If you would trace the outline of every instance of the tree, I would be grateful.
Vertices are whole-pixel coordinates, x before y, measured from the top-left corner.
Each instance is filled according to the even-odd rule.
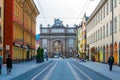
[[[38,47],[40,48],[37,49],[36,62],[37,63],[39,63],[44,62],[44,58],[43,54],[44,52],[43,48]]]

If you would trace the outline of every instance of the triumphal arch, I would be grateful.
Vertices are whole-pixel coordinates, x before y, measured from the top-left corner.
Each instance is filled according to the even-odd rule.
[[[55,18],[54,23],[52,26],[48,25],[47,27],[43,27],[41,24],[40,29],[40,48],[41,46],[44,50],[44,54],[45,53],[50,57],[54,57],[55,55],[59,56],[70,57],[75,57],[77,48],[77,44],[76,29],[77,29],[76,26],[70,27],[68,25],[64,26],[62,21],[58,19],[56,19]]]

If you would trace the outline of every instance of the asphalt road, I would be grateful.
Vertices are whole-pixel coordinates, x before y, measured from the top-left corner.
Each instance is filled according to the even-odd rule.
[[[72,59],[55,59],[57,60],[48,61],[47,63],[43,64],[38,67],[27,72],[26,73],[19,76],[13,79],[14,80],[112,80],[104,76],[99,73],[92,70],[80,64],[80,62],[78,62]]]

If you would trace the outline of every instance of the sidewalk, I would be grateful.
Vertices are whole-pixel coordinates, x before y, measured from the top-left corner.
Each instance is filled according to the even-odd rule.
[[[2,67],[2,74],[0,76],[0,80],[10,80],[15,77],[24,73],[34,68],[35,68],[40,65],[44,64],[46,62],[40,63],[36,63],[35,61],[31,61],[29,62],[22,62],[17,64],[13,64],[13,66],[12,71],[10,75],[7,75],[6,65],[5,63]]]
[[[101,74],[110,78],[113,80],[117,80],[120,79],[120,67],[116,65],[114,65],[112,71],[109,71],[109,66],[110,65],[101,63],[88,61],[86,62],[78,62],[81,64],[95,71],[100,73]]]

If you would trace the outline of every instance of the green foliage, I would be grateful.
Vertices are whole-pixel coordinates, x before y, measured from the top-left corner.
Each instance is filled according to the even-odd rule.
[[[39,47],[37,50],[36,61],[37,63],[44,62],[44,58],[43,53],[44,53],[44,49]]]

